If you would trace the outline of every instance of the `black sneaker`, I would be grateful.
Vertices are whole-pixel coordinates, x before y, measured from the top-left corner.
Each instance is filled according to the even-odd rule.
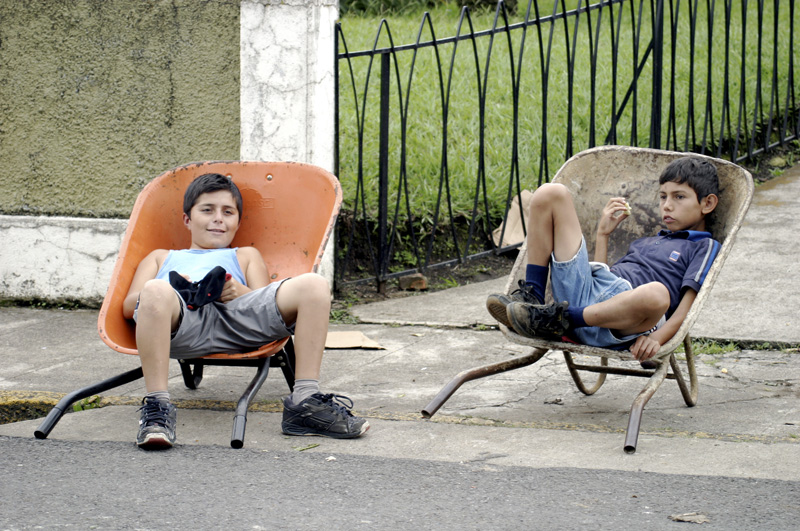
[[[176,441],[175,433],[177,408],[167,399],[143,398],[143,404],[139,409],[140,413],[139,430],[136,443],[139,447],[146,450],[170,449]]]
[[[353,406],[352,399],[341,395],[316,393],[294,406],[289,397],[284,398],[284,408],[282,424],[283,433],[289,435],[299,435],[322,436],[343,439],[356,438],[365,433],[369,428],[369,424],[365,419],[354,416],[350,411]],[[349,402],[349,405],[345,405],[345,401]]]
[[[536,305],[518,302],[513,302],[507,306],[507,318],[512,324],[515,331],[522,336],[561,340],[561,338],[569,332],[570,326],[566,313],[568,302],[554,303],[543,305]]]
[[[543,303],[526,285],[524,280],[519,280],[518,284],[519,288],[515,290],[508,295],[502,294],[493,294],[488,297],[486,303],[487,309],[493,318],[510,329],[513,329],[511,322],[508,320],[506,307],[512,302],[521,302],[539,305]]]

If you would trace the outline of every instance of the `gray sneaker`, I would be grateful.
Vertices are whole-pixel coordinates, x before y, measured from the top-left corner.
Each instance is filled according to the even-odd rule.
[[[292,404],[290,397],[283,398],[284,408],[282,424],[283,433],[289,435],[299,435],[322,436],[343,439],[355,438],[364,434],[369,428],[369,423],[364,419],[353,415],[350,410],[353,406],[352,400],[345,396],[340,395],[316,393],[298,404]]]
[[[530,290],[526,285],[524,280],[520,279],[518,283],[519,288],[513,291],[509,295],[501,294],[493,294],[488,297],[486,303],[487,310],[493,318],[510,329],[514,330],[507,316],[507,306],[512,302],[524,302],[524,303],[541,305],[543,301],[540,301]]]
[[[169,400],[149,398],[143,398],[143,404],[139,409],[140,413],[139,430],[136,441],[139,448],[147,450],[159,450],[171,448],[177,439],[175,434],[177,409]]]

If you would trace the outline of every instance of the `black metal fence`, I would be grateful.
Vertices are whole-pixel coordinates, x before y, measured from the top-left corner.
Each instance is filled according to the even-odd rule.
[[[381,22],[370,50],[348,51],[345,26],[337,24],[335,170],[344,187],[345,203],[337,231],[336,285],[373,280],[381,291],[389,278],[511,249],[492,229],[504,233],[510,208],[523,209],[513,197],[548,180],[564,161],[579,151],[600,144],[620,144],[704,153],[740,162],[800,138],[800,81],[795,78],[797,9],[795,0],[612,0],[591,3],[579,0],[530,0],[526,6],[519,2],[516,22],[500,0],[490,29],[475,31],[472,12],[463,8],[454,36],[439,39],[433,21],[427,13],[422,17],[414,44],[395,45],[389,21]]]

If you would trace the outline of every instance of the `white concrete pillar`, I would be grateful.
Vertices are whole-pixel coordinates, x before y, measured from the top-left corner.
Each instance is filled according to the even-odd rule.
[[[246,160],[307,162],[332,171],[334,147],[334,25],[338,15],[338,0],[241,0],[240,55],[241,159]],[[333,284],[333,238],[330,239],[319,271]]]

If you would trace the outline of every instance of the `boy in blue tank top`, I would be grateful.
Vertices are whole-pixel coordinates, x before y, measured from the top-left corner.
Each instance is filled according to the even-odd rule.
[[[598,224],[594,262],[589,261],[580,225],[569,190],[561,184],[546,184],[537,189],[531,202],[528,235],[526,280],[520,282],[520,288],[509,295],[493,294],[487,300],[487,309],[497,320],[521,335],[559,340],[565,337],[587,345],[618,349],[627,348],[647,369],[656,367],[650,359],[676,333],[687,314],[720,247],[706,228],[706,218],[718,205],[719,185],[716,169],[711,162],[699,157],[685,157],[672,161],[659,178],[660,215],[666,229],[652,237],[640,238],[632,243],[627,254],[610,268],[606,263],[610,235],[631,213],[625,198],[615,197],[607,201]],[[543,305],[548,274],[555,303]]]
[[[328,326],[331,294],[327,280],[313,272],[272,283],[261,253],[254,247],[229,248],[239,226],[242,210],[241,193],[230,178],[218,174],[205,174],[194,180],[187,189],[184,199],[184,222],[191,235],[191,248],[184,250],[155,250],[141,261],[123,304],[123,316],[136,320],[136,340],[147,392],[141,408],[137,445],[144,449],[171,448],[175,441],[176,407],[170,402],[167,384],[169,358],[192,358],[220,352],[233,353],[250,351],[275,340],[295,335],[296,379],[292,394],[284,399],[282,431],[290,435],[318,435],[339,438],[357,438],[369,429],[368,421],[351,414],[352,402],[348,397],[319,393],[319,374]],[[196,307],[190,305],[168,279],[172,271],[192,282],[209,279],[218,265],[225,270],[216,283],[219,298]]]

